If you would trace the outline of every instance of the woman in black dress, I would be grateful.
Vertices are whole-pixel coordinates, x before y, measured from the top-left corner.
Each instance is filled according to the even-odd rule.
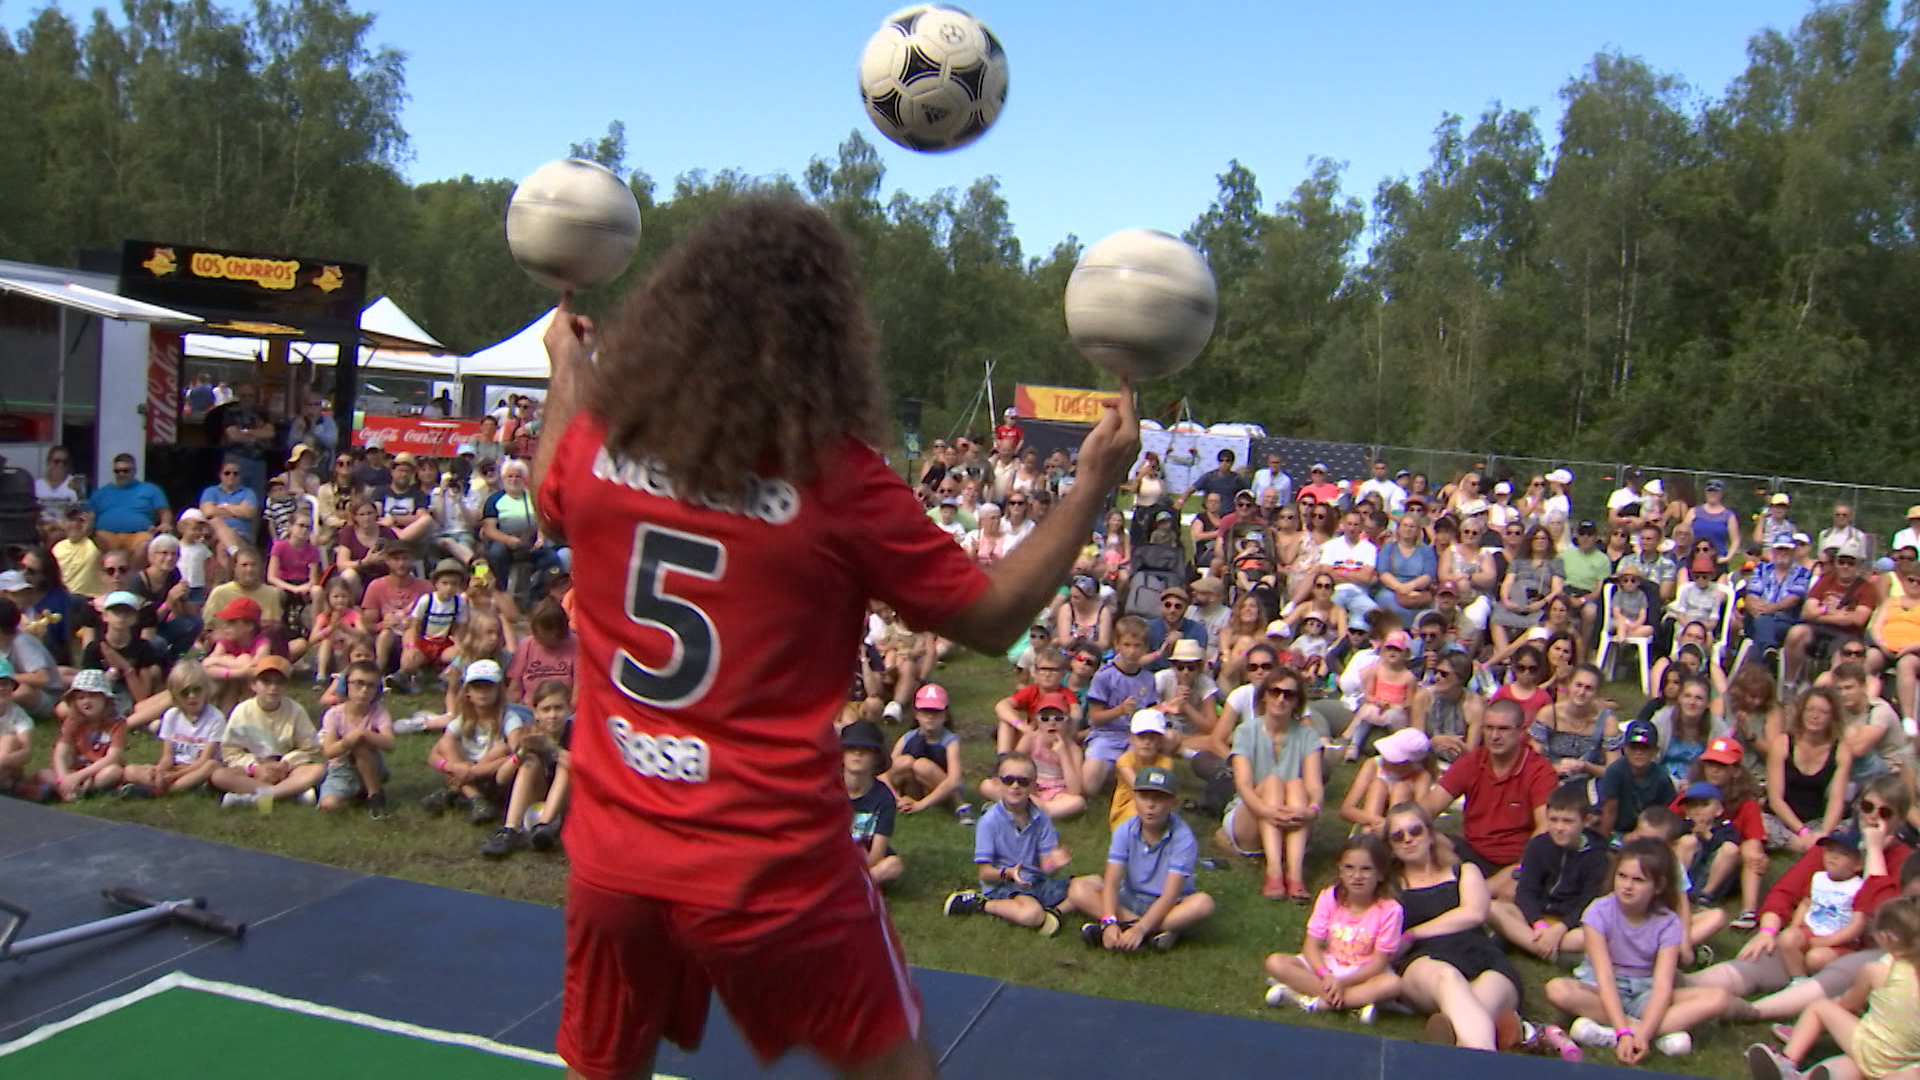
[[[1486,927],[1490,895],[1481,871],[1470,863],[1459,863],[1448,846],[1436,846],[1434,820],[1416,803],[1401,803],[1388,810],[1386,826],[1404,918],[1402,949],[1395,966],[1403,981],[1402,997],[1414,1008],[1429,1015],[1427,1039],[1482,1051],[1510,1047],[1519,1041],[1520,980],[1507,955]]]

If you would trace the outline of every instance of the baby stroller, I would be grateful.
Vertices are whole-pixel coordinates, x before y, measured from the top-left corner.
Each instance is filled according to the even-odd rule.
[[[1130,573],[1123,587],[1121,613],[1150,619],[1160,615],[1160,595],[1169,587],[1186,585],[1190,578],[1185,551],[1180,542],[1178,517],[1169,507],[1155,506],[1136,511],[1130,531],[1132,549]]]

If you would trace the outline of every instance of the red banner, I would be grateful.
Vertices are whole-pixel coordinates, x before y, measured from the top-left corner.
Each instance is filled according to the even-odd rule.
[[[1093,424],[1098,422],[1109,404],[1118,405],[1118,392],[1063,387],[1016,384],[1014,405],[1017,416],[1025,418]]]
[[[147,439],[150,444],[170,444],[177,439],[178,416],[182,407],[180,376],[184,336],[178,332],[150,326],[149,345],[149,362],[147,375],[148,397],[146,409]]]
[[[369,415],[364,418],[362,426],[353,431],[351,441],[354,446],[366,446],[370,440],[378,439],[389,453],[407,452],[422,456],[439,457],[453,457],[459,443],[477,439],[480,429],[480,420],[377,416]]]

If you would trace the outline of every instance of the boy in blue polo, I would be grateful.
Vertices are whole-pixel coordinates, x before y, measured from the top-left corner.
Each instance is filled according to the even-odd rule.
[[[1199,853],[1198,841],[1190,827],[1175,812],[1177,789],[1171,771],[1155,764],[1138,770],[1133,780],[1136,813],[1114,830],[1104,875],[1075,877],[1069,889],[1069,907],[1100,917],[1082,927],[1082,941],[1113,951],[1136,951],[1144,945],[1163,952],[1172,948],[1181,933],[1213,914],[1214,902],[1208,894],[1197,891],[1193,881]]]
[[[1061,912],[1072,911],[1066,880],[1050,876],[1071,859],[1046,811],[1031,803],[1037,768],[1029,755],[1016,751],[1000,755],[995,766],[1003,796],[982,814],[976,826],[974,858],[982,888],[957,891],[947,897],[944,909],[948,917],[986,913],[1051,937],[1059,930]]]

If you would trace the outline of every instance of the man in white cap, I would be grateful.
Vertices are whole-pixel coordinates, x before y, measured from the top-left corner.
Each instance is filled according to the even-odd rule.
[[[1812,584],[1811,572],[1794,561],[1796,545],[1789,533],[1778,537],[1769,544],[1770,561],[1760,567],[1748,582],[1744,599],[1748,621],[1748,635],[1762,651],[1775,650],[1782,646],[1788,630],[1799,622],[1801,609]]]
[[[1543,478],[1548,484],[1552,492],[1542,505],[1542,519],[1557,518],[1563,522],[1572,518],[1570,492],[1567,490],[1574,481],[1574,473],[1564,468],[1557,468],[1547,473]]]
[[[1906,512],[1907,527],[1896,531],[1887,550],[1894,551],[1904,547],[1920,549],[1920,504],[1908,508]]]

